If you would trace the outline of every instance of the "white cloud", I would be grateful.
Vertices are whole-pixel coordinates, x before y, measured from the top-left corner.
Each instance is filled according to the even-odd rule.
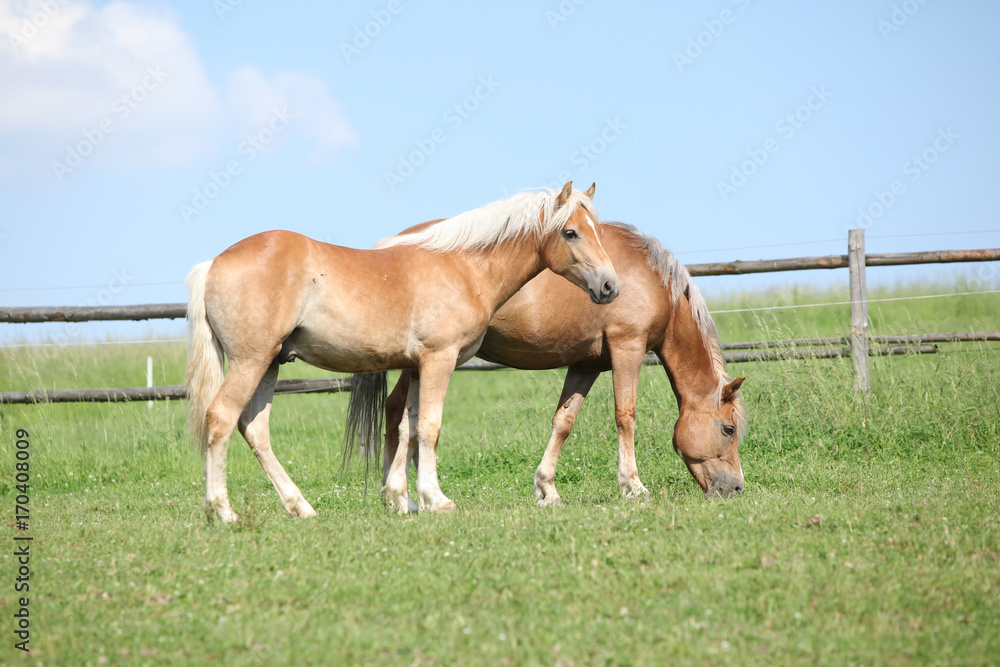
[[[220,86],[209,80],[195,46],[175,15],[154,11],[135,3],[117,2],[98,8],[87,2],[59,0],[0,1],[0,88],[4,101],[0,108],[0,177],[54,180],[53,162],[66,162],[70,153],[88,151],[84,165],[90,169],[158,169],[200,164],[235,146],[242,133],[256,131],[272,117],[275,108],[287,108],[296,116],[283,141],[303,140],[309,145],[312,159],[323,159],[358,141],[338,105],[319,78],[289,71],[269,77],[250,65],[232,70]]]
[[[246,130],[253,131],[264,126],[273,115],[273,110],[288,107],[295,115],[294,130],[310,139],[311,155],[312,160],[321,161],[344,145],[355,145],[357,140],[337,102],[328,95],[322,82],[312,77],[298,73],[291,72],[279,74],[269,80],[256,68],[244,66],[229,74],[228,98],[236,114],[241,113]]]

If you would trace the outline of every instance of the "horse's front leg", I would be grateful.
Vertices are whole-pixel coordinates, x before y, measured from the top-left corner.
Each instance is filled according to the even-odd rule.
[[[639,478],[635,455],[634,440],[636,425],[636,410],[638,382],[645,355],[644,347],[634,342],[629,345],[611,345],[612,372],[615,406],[615,414],[619,444],[618,450],[619,454],[618,481],[622,497],[633,499],[641,499],[649,497],[649,492]]]
[[[456,510],[456,504],[446,497],[441,490],[438,479],[436,461],[436,452],[441,426],[444,401],[450,379],[455,367],[456,356],[452,354],[439,354],[432,358],[422,360],[419,375],[419,404],[417,424],[418,457],[419,463],[417,467],[417,494],[420,510],[435,512],[452,512]]]

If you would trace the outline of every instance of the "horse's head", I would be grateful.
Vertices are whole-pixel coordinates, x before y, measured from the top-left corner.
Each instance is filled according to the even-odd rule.
[[[673,438],[674,448],[684,461],[690,472],[707,496],[725,496],[742,493],[744,486],[743,474],[739,459],[738,447],[745,421],[743,399],[736,393],[745,378],[740,377],[724,385],[718,393],[709,396],[703,401],[684,401],[681,406],[680,415],[675,425]]]
[[[542,257],[548,268],[588,292],[592,301],[598,304],[609,304],[619,295],[621,282],[601,242],[602,233],[596,221],[588,211],[588,206],[576,205],[566,221],[561,227],[547,235],[542,244]],[[571,181],[566,183],[556,200],[556,211],[575,202],[570,201],[573,191]],[[592,201],[596,186],[592,185],[582,196]],[[578,192],[576,204],[581,203]]]

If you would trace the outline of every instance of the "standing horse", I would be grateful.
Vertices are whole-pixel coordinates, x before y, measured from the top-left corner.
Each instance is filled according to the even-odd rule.
[[[625,224],[604,223],[603,245],[623,281],[623,290],[614,304],[599,309],[582,299],[552,273],[543,271],[496,312],[477,355],[484,359],[520,369],[548,369],[569,366],[553,424],[550,440],[535,475],[534,490],[540,506],[562,503],[553,483],[558,456],[589,390],[601,372],[612,370],[619,453],[618,481],[622,497],[637,497],[649,494],[638,475],[634,449],[638,379],[646,352],[652,351],[664,365],[679,406],[679,416],[673,431],[673,445],[706,496],[741,493],[745,482],[737,450],[746,430],[745,405],[737,392],[744,378],[731,379],[726,373],[717,333],[705,302],[685,267],[654,239]],[[410,376],[405,371],[386,403],[387,428],[385,471],[395,456],[400,437],[396,433]],[[414,458],[419,470],[423,459]]]
[[[601,244],[592,200],[594,187],[582,194],[567,183],[561,192],[523,193],[437,223],[424,233],[393,237],[376,250],[357,250],[322,243],[291,232],[272,231],[245,238],[212,260],[195,266],[190,275],[188,388],[190,425],[205,457],[206,512],[223,521],[237,521],[228,497],[225,475],[227,444],[237,426],[274,485],[287,511],[296,517],[316,514],[271,452],[269,418],[279,365],[298,358],[326,370],[360,373],[409,368],[417,379],[408,389],[405,421],[419,446],[421,465],[416,485],[421,510],[452,511],[456,505],[440,491],[435,459],[445,393],[454,368],[475,355],[494,312],[528,281],[547,267],[587,291],[595,303],[611,303],[620,291],[620,282]],[[405,465],[385,475],[387,497],[405,512],[409,502]],[[223,374],[223,359],[228,358],[228,370]]]

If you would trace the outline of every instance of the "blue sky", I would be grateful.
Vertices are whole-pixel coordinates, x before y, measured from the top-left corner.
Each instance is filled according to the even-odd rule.
[[[436,3],[401,0],[277,5],[251,0],[177,2],[0,1],[0,305],[175,302],[187,300],[182,280],[192,265],[259,231],[284,227],[340,245],[365,247],[419,221],[456,214],[527,188],[597,182],[596,204],[603,219],[626,221],[655,236],[687,263],[844,253],[848,227],[866,226],[869,252],[1000,246],[1000,233],[877,239],[886,236],[996,229],[997,157],[1000,153],[1000,2],[935,0],[815,2],[710,1],[697,3],[589,1]],[[698,280],[707,293],[793,282],[844,282],[839,271]],[[869,269],[874,282],[952,274],[955,268]],[[3,325],[0,339],[49,337],[60,328]],[[146,323],[112,330],[129,335],[182,333],[182,324]],[[75,327],[73,337],[99,336],[108,325]],[[808,245],[750,248],[813,241]]]

